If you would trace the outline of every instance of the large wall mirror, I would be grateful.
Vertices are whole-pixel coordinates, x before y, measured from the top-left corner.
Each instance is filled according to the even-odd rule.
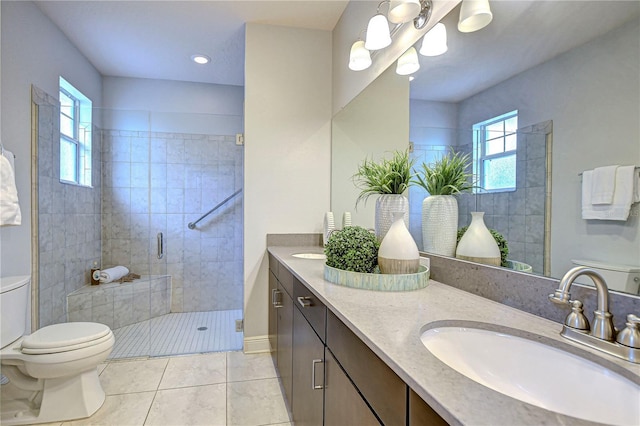
[[[448,35],[448,51],[439,57],[420,57],[421,68],[411,81],[395,74],[395,63],[334,117],[332,149],[332,210],[336,216],[345,211],[354,212],[354,224],[373,227],[373,204],[354,206],[357,193],[350,178],[363,158],[379,157],[412,144],[417,161],[431,161],[447,149],[467,150],[472,136],[472,126],[511,111],[518,111],[518,137],[517,190],[501,194],[469,195],[460,198],[460,226],[465,225],[470,211],[479,210],[490,216],[488,225],[506,235],[514,260],[533,265],[533,273],[559,278],[574,265],[573,260],[589,260],[640,268],[640,207],[635,203],[627,220],[582,220],[582,172],[606,165],[640,165],[640,3],[627,1],[496,1],[491,3],[493,22],[479,32],[462,34],[456,28],[460,5],[443,19]],[[413,189],[409,190],[412,234],[421,247],[419,206],[426,193]]]

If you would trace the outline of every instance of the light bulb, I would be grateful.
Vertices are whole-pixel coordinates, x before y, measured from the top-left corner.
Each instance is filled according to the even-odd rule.
[[[420,66],[417,53],[414,47],[412,46],[399,58],[397,62],[396,73],[400,75],[407,75],[412,74],[418,70],[419,70]]]
[[[437,56],[443,54],[448,50],[446,29],[445,25],[441,23],[438,23],[424,35],[422,44],[419,53],[425,56]]]
[[[368,24],[366,35],[365,48],[370,51],[383,49],[391,44],[391,40],[389,26],[388,22],[385,16],[381,14],[378,14],[371,18]]]
[[[349,65],[349,69],[356,71],[367,69],[372,63],[369,51],[365,48],[365,44],[363,40],[358,40],[351,46]]]

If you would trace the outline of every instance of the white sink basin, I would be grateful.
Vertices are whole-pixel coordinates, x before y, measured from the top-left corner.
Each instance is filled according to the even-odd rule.
[[[326,259],[326,255],[321,253],[296,253],[291,255],[293,256],[293,257],[305,259],[316,259],[314,260]]]
[[[582,419],[609,424],[640,425],[640,386],[603,366],[546,344],[509,334],[481,329],[455,326],[429,328],[421,334],[421,339],[426,348],[448,366],[478,383],[508,396],[551,411]]]

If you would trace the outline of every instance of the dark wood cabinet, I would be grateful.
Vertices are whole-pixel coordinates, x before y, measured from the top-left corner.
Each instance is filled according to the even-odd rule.
[[[345,324],[323,304],[307,286],[296,278],[286,267],[270,254],[269,259],[269,340],[284,392],[296,426],[373,425],[400,426],[445,425],[444,420],[423,400]]]
[[[358,391],[351,382],[331,352],[327,349],[325,352],[325,402],[324,417],[325,425],[337,425],[372,426],[382,424],[371,410]]]
[[[319,426],[323,424],[324,370],[324,345],[299,309],[294,309],[293,320],[294,327],[293,332],[293,401],[291,407],[294,422],[297,426],[308,425]]]
[[[327,346],[339,361],[347,374],[377,415],[385,425],[406,425],[407,392],[409,387],[365,344],[337,317],[329,311],[327,319]]]
[[[446,426],[447,424],[425,401],[412,390],[410,388],[409,397],[409,426]]]
[[[277,293],[276,297],[278,297],[280,302],[280,307],[277,308],[277,366],[286,397],[290,407],[292,402],[293,354],[293,302],[290,296],[284,289],[280,282],[278,282]]]

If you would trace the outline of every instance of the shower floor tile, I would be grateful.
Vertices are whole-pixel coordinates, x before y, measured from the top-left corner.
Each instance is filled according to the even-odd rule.
[[[227,310],[221,311],[178,313],[171,313],[113,330],[115,337],[115,346],[108,359],[132,358],[154,356],[162,356],[227,351],[241,350],[243,346],[243,332],[235,332],[235,321],[242,318],[242,310]]]

